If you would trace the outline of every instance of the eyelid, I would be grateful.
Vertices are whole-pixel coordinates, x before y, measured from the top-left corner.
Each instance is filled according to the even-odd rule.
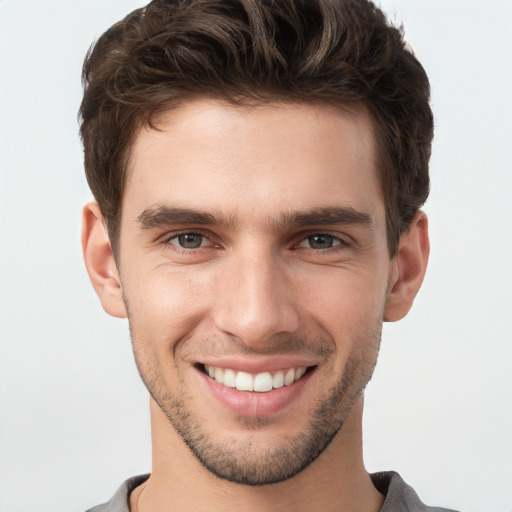
[[[197,251],[202,249],[206,249],[210,247],[220,247],[220,243],[217,239],[216,235],[208,230],[197,228],[183,229],[168,231],[164,234],[157,237],[157,242],[162,245],[173,245],[176,249],[180,249],[187,252]],[[293,246],[297,248],[302,248],[317,252],[325,252],[339,250],[340,247],[345,248],[351,247],[354,242],[350,236],[345,234],[328,232],[330,230],[320,230],[310,230],[300,233],[294,237],[296,241]],[[193,249],[182,248],[176,244],[170,244],[171,240],[175,240],[180,236],[189,234],[198,235],[207,239],[210,244]],[[315,235],[320,236],[328,236],[333,238],[336,243],[332,247],[324,249],[315,249],[311,247],[305,247],[300,245],[308,240],[308,238]]]
[[[173,235],[167,239],[167,244],[174,245],[180,249],[187,250],[195,250],[204,248],[209,241],[209,239],[202,234],[198,233],[188,232],[190,233],[185,233]],[[187,237],[192,236],[200,239],[199,246],[197,247],[185,247],[181,245],[180,239],[183,237]]]
[[[181,236],[190,234],[195,235],[201,236],[208,240],[212,246],[218,245],[213,234],[207,231],[201,229],[191,228],[187,229],[182,229],[174,231],[169,231],[162,235],[158,237],[157,242],[163,245],[172,245],[178,248],[187,251],[192,251],[207,248],[207,246],[202,246],[195,249],[190,249],[182,248],[177,245],[169,243]]]
[[[300,244],[307,241],[307,239],[313,236],[327,236],[333,238],[337,243],[332,247],[325,249],[315,249],[311,247],[305,247],[303,248],[309,249],[315,251],[325,252],[331,250],[335,250],[339,247],[351,247],[353,244],[353,240],[348,235],[337,233],[333,233],[326,230],[313,230],[305,233],[301,233],[298,241],[295,245],[296,247],[304,247]]]

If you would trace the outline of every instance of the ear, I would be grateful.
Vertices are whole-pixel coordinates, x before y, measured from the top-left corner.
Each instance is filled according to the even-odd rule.
[[[114,317],[125,318],[127,315],[122,293],[121,284],[103,217],[96,202],[92,202],[84,206],[82,220],[82,246],[85,263],[89,277],[105,311]]]
[[[392,322],[402,319],[409,311],[422,283],[427,266],[430,249],[428,233],[428,220],[424,212],[418,211],[407,232],[403,233],[400,239],[398,252],[391,262],[390,282],[388,288],[388,295],[384,315],[384,321]]]

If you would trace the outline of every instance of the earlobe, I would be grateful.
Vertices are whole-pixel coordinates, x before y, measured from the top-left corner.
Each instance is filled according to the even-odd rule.
[[[393,259],[384,317],[384,321],[394,322],[401,319],[408,313],[419,290],[425,274],[430,250],[428,232],[428,220],[424,212],[418,211],[412,222],[408,231],[402,234],[397,255]]]
[[[82,245],[85,264],[92,284],[98,296],[105,311],[112,316],[123,318],[127,317],[120,280],[103,218],[97,202],[91,202],[84,206],[82,220]]]

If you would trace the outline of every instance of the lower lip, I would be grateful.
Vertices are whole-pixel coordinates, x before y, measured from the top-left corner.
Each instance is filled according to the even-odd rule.
[[[254,417],[267,416],[275,414],[284,409],[294,402],[302,392],[305,385],[313,373],[311,370],[293,384],[262,393],[256,392],[239,391],[234,388],[227,387],[219,383],[199,370],[197,370],[202,380],[212,395],[225,407],[236,414],[248,417]]]

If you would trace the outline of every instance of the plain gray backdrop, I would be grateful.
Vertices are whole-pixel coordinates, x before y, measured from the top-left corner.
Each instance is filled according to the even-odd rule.
[[[132,360],[127,321],[109,318],[100,307],[84,270],[79,243],[81,206],[92,197],[84,179],[76,113],[81,97],[80,73],[83,58],[91,42],[118,19],[143,3],[132,0],[43,1],[29,0],[0,0],[0,512],[79,512],[108,499],[125,478],[151,470],[148,399]],[[391,19],[404,24],[406,37],[431,78],[436,133],[431,164],[432,192],[425,209],[430,218],[432,251],[425,283],[409,316],[400,323],[385,326],[379,364],[366,393],[365,432],[365,457],[368,470],[397,469],[426,502],[471,512],[512,512],[512,257],[512,137],[511,120],[512,4],[511,0],[385,0],[381,4]]]

